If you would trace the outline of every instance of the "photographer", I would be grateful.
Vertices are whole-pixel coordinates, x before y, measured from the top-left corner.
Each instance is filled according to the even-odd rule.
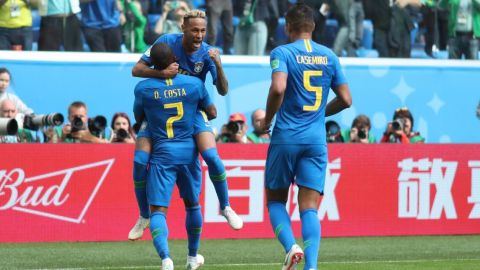
[[[114,115],[111,122],[112,134],[110,142],[115,143],[135,143],[135,135],[129,118],[127,114],[122,112],[114,113]]]
[[[246,135],[248,128],[245,115],[241,113],[235,113],[230,115],[228,123],[222,127],[222,132],[216,142],[223,143],[249,143]]]
[[[342,137],[341,131],[340,127],[338,123],[332,120],[329,120],[325,122],[326,134],[326,139],[327,143],[343,143],[344,141]]]
[[[0,143],[23,143],[40,142],[40,138],[37,137],[34,131],[27,129],[22,128],[18,128],[18,123],[16,126],[18,129],[15,135],[4,135],[0,136]],[[14,101],[6,99],[0,102],[0,118],[16,119],[17,117],[22,115],[17,114],[17,110]],[[4,121],[0,121],[2,125],[7,123]],[[0,127],[2,130],[7,128]]]
[[[396,110],[393,116],[393,121],[389,123],[385,132],[381,140],[382,143],[424,143],[425,139],[421,137],[419,132],[413,132],[414,119],[410,111],[405,107]]]
[[[92,134],[91,129],[93,129],[96,124],[89,120],[87,116],[87,108],[86,104],[80,101],[76,101],[71,104],[68,109],[68,117],[69,123],[64,125],[63,127],[48,128],[45,132],[46,139],[48,137],[48,142],[55,143],[60,142],[71,143],[75,143],[79,142],[84,143],[107,143],[107,141],[98,137],[102,130],[96,127],[97,136],[94,135]],[[102,124],[106,125],[106,121]],[[91,122],[91,126],[89,126],[89,122]]]
[[[248,140],[252,143],[269,143],[270,141],[271,135],[268,133],[264,133],[261,126],[262,121],[265,117],[266,112],[262,109],[258,109],[253,112],[251,116],[252,124],[255,130],[247,135]]]
[[[367,144],[376,142],[375,138],[370,132],[371,126],[370,119],[365,115],[359,115],[353,120],[351,128],[352,129],[342,130],[341,134],[344,142],[347,143],[363,143]]]

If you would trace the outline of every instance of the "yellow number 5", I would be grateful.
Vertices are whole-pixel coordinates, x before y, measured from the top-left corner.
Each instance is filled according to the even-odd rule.
[[[168,118],[166,123],[167,137],[170,139],[174,137],[173,127],[173,123],[176,121],[180,120],[184,116],[183,103],[181,102],[175,102],[177,103],[172,103],[164,104],[164,108],[167,109],[176,109],[177,111],[177,115]]]
[[[310,82],[311,77],[314,76],[322,76],[323,72],[320,70],[315,71],[309,70],[311,71],[304,71],[303,77],[304,85],[304,86],[307,91],[311,91],[316,93],[315,101],[315,105],[304,105],[303,108],[304,111],[316,111],[319,109],[322,99],[322,94],[323,90],[321,86],[312,86]]]

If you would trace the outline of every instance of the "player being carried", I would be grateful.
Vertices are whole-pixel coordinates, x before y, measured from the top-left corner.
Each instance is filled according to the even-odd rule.
[[[276,120],[268,151],[265,172],[265,183],[270,222],[277,238],[281,243],[286,253],[283,270],[296,269],[297,264],[305,257],[305,270],[317,270],[317,261],[320,242],[320,224],[317,211],[324,188],[326,168],[328,162],[326,141],[325,116],[333,115],[350,106],[352,102],[349,88],[340,66],[339,60],[331,50],[310,40],[315,26],[312,9],[304,4],[295,4],[288,10],[286,17],[286,30],[291,43],[277,47],[271,53],[270,60],[272,71],[272,79],[267,102],[266,116],[262,125],[264,132],[268,132],[275,114]],[[302,229],[304,251],[295,241],[291,226],[291,221],[286,209],[289,188],[294,183],[299,187],[298,200]],[[337,96],[327,104],[328,93],[331,88]]]
[[[202,81],[196,77],[179,74],[173,78],[167,79],[150,78],[138,83],[135,89],[135,95],[134,112],[136,120],[146,119],[149,123],[148,128],[153,145],[153,150],[148,164],[149,168],[147,175],[147,197],[151,212],[150,229],[155,248],[162,261],[162,270],[173,270],[173,262],[170,257],[168,246],[168,230],[166,217],[174,186],[176,183],[186,208],[186,226],[188,238],[188,244],[187,269],[192,270],[198,269],[204,262],[204,258],[197,254],[202,226],[202,215],[200,210],[199,199],[202,181],[200,165],[193,135],[194,130],[193,126],[198,108],[205,109],[214,107]],[[160,43],[151,47],[151,61],[155,69],[163,69],[175,61],[175,57],[168,45]]]
[[[195,76],[204,82],[209,71],[219,94],[226,95],[228,91],[228,83],[223,70],[218,50],[203,42],[206,32],[206,23],[205,12],[198,10],[192,10],[184,16],[184,21],[182,27],[183,34],[166,34],[157,39],[154,44],[165,43],[172,49],[177,59],[178,64],[174,63],[162,70],[152,69],[150,49],[146,51],[132,69],[132,76],[148,78],[170,78],[178,73]],[[196,116],[194,124],[194,136],[198,150],[207,164],[210,176],[220,203],[221,213],[227,220],[232,229],[238,230],[243,227],[243,221],[230,206],[228,194],[228,189],[225,169],[217,151],[213,132],[205,113],[199,111]],[[140,210],[140,216],[137,222],[128,235],[130,240],[138,239],[143,235],[143,231],[148,225],[149,212],[145,192],[146,165],[148,161],[151,147],[150,134],[145,127],[148,122],[144,122],[136,141],[134,161],[134,179],[136,199]],[[205,111],[210,119],[216,117],[216,110]]]

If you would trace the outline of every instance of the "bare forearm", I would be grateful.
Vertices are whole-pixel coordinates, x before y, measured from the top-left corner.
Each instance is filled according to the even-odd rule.
[[[284,93],[280,93],[275,91],[270,91],[269,94],[267,101],[267,106],[266,110],[265,123],[270,124],[271,124],[272,121],[275,115],[279,109],[283,101],[284,95]]]
[[[220,63],[220,65],[217,65],[217,77],[216,86],[217,90],[220,95],[225,96],[228,92],[228,82],[225,75],[224,71]]]
[[[327,117],[335,114],[349,107],[346,103],[337,97],[336,97],[330,101],[327,105],[325,114]]]
[[[159,70],[153,69],[145,65],[140,64],[136,64],[132,70],[132,76],[136,77],[149,78],[163,78],[165,77],[163,71],[164,70]]]

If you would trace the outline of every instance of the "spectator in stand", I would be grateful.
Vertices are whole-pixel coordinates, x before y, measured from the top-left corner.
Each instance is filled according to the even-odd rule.
[[[411,42],[410,33],[414,27],[413,21],[412,20],[406,9],[407,6],[420,7],[421,5],[421,0],[398,0],[394,1],[388,0],[366,0],[364,4],[365,8],[366,17],[371,19],[374,27],[374,37],[373,46],[378,51],[379,57],[402,57],[409,58],[411,50]]]
[[[130,52],[145,52],[147,45],[144,40],[145,30],[147,23],[147,17],[143,14],[142,9],[141,2],[138,0],[125,0],[120,2],[121,4],[121,9],[124,13],[120,15],[125,17],[125,22],[122,27],[122,32],[125,44],[127,48]]]
[[[223,54],[231,54],[231,49],[233,45],[234,32],[233,23],[233,7],[232,0],[206,0],[206,14],[208,19],[207,30],[208,35],[207,38],[207,43],[215,47],[218,33],[218,24],[220,20],[223,31]]]
[[[251,118],[252,124],[255,130],[247,135],[247,139],[252,143],[269,143],[270,141],[270,134],[268,133],[263,132],[261,124],[262,121],[265,117],[266,112],[262,109],[257,109],[252,113]]]
[[[164,5],[162,14],[160,18],[157,22],[155,26],[154,32],[159,36],[164,34],[175,33],[181,33],[182,31],[183,18],[190,10],[190,9],[187,3],[183,1],[166,1]],[[172,19],[168,18],[172,16]]]
[[[421,23],[425,30],[425,45],[424,49],[427,55],[433,57],[433,52],[438,50],[445,51],[447,47],[448,33],[448,17],[449,13],[448,9],[440,7],[438,4],[438,0],[429,0],[425,2],[425,5],[421,8],[423,19]]]
[[[229,122],[222,127],[222,131],[220,135],[217,140],[217,142],[222,143],[248,143],[247,135],[248,127],[245,115],[242,113],[237,112],[229,116]]]
[[[135,139],[136,137],[132,127],[131,122],[127,114],[122,112],[114,113],[111,123],[112,132],[112,136],[110,140],[111,142],[122,143],[135,143]]]
[[[333,49],[337,56],[343,56],[343,50],[346,50],[347,56],[352,57],[356,57],[356,49],[360,47],[363,33],[363,22],[364,18],[363,5],[360,0],[349,0],[347,1],[341,0],[334,1],[336,17],[339,25],[339,29],[334,44]]]
[[[266,22],[270,17],[269,11],[273,9],[269,7],[274,4],[272,0],[239,0],[234,2],[234,14],[240,17],[240,21],[235,32],[234,42],[235,54],[240,55],[264,55],[266,47],[268,32]]]
[[[446,8],[450,11],[448,22],[448,34],[449,38],[448,45],[448,51],[449,59],[461,59],[463,55],[467,59],[478,59],[478,54],[479,48],[478,40],[480,37],[480,0],[440,0],[440,6]]]
[[[268,34],[267,38],[266,51],[268,55],[273,49],[279,45],[281,45],[279,41],[276,40],[276,32],[278,27],[280,14],[284,14],[283,10],[282,9],[283,3],[280,2],[285,2],[285,0],[272,0],[272,4],[268,7],[270,8],[269,12],[270,16],[266,21]]]
[[[11,75],[7,68],[1,67],[0,68],[0,101],[6,100],[6,99],[10,100],[15,104],[17,112],[23,114],[32,114],[33,110],[25,105],[20,98],[13,94],[8,92],[8,89],[10,85],[11,79]]]
[[[0,143],[24,143],[39,142],[42,140],[38,137],[34,131],[27,129],[22,128],[22,124],[20,124],[16,135],[4,135],[0,136]],[[15,104],[12,100],[6,99],[0,102],[0,118],[4,118],[17,119],[17,122],[24,118],[18,117],[17,110]]]
[[[31,1],[15,0],[0,0],[0,50],[31,50],[33,40],[31,6],[35,0]]]
[[[371,128],[371,123],[369,118],[365,115],[359,115],[353,120],[352,124],[351,129],[344,130],[343,129],[341,133],[344,143],[364,143],[369,144],[377,142],[375,138],[370,132]]]
[[[80,14],[80,0],[44,0],[39,2],[39,13],[41,17],[40,30],[38,45],[38,49],[41,51],[58,51],[62,49],[66,51],[83,51],[83,45],[81,37],[81,30],[80,21],[78,17]]]
[[[393,116],[393,121],[389,123],[385,132],[381,140],[382,143],[425,143],[425,138],[421,137],[419,132],[413,132],[414,121],[413,117],[410,111],[405,107],[396,110]]]
[[[122,39],[121,24],[125,23],[126,20],[122,10],[121,13],[121,4],[115,0],[104,0],[100,1],[96,0],[82,0],[81,8],[82,12],[82,28],[87,44],[92,52],[120,52],[121,50]]]
[[[88,124],[87,107],[85,103],[80,101],[74,101],[68,108],[68,118],[69,122],[62,127],[49,127],[45,132],[45,136],[48,142],[55,143],[63,142],[66,143],[106,143],[107,141],[103,139],[99,138],[95,136],[90,132],[88,128]]]

